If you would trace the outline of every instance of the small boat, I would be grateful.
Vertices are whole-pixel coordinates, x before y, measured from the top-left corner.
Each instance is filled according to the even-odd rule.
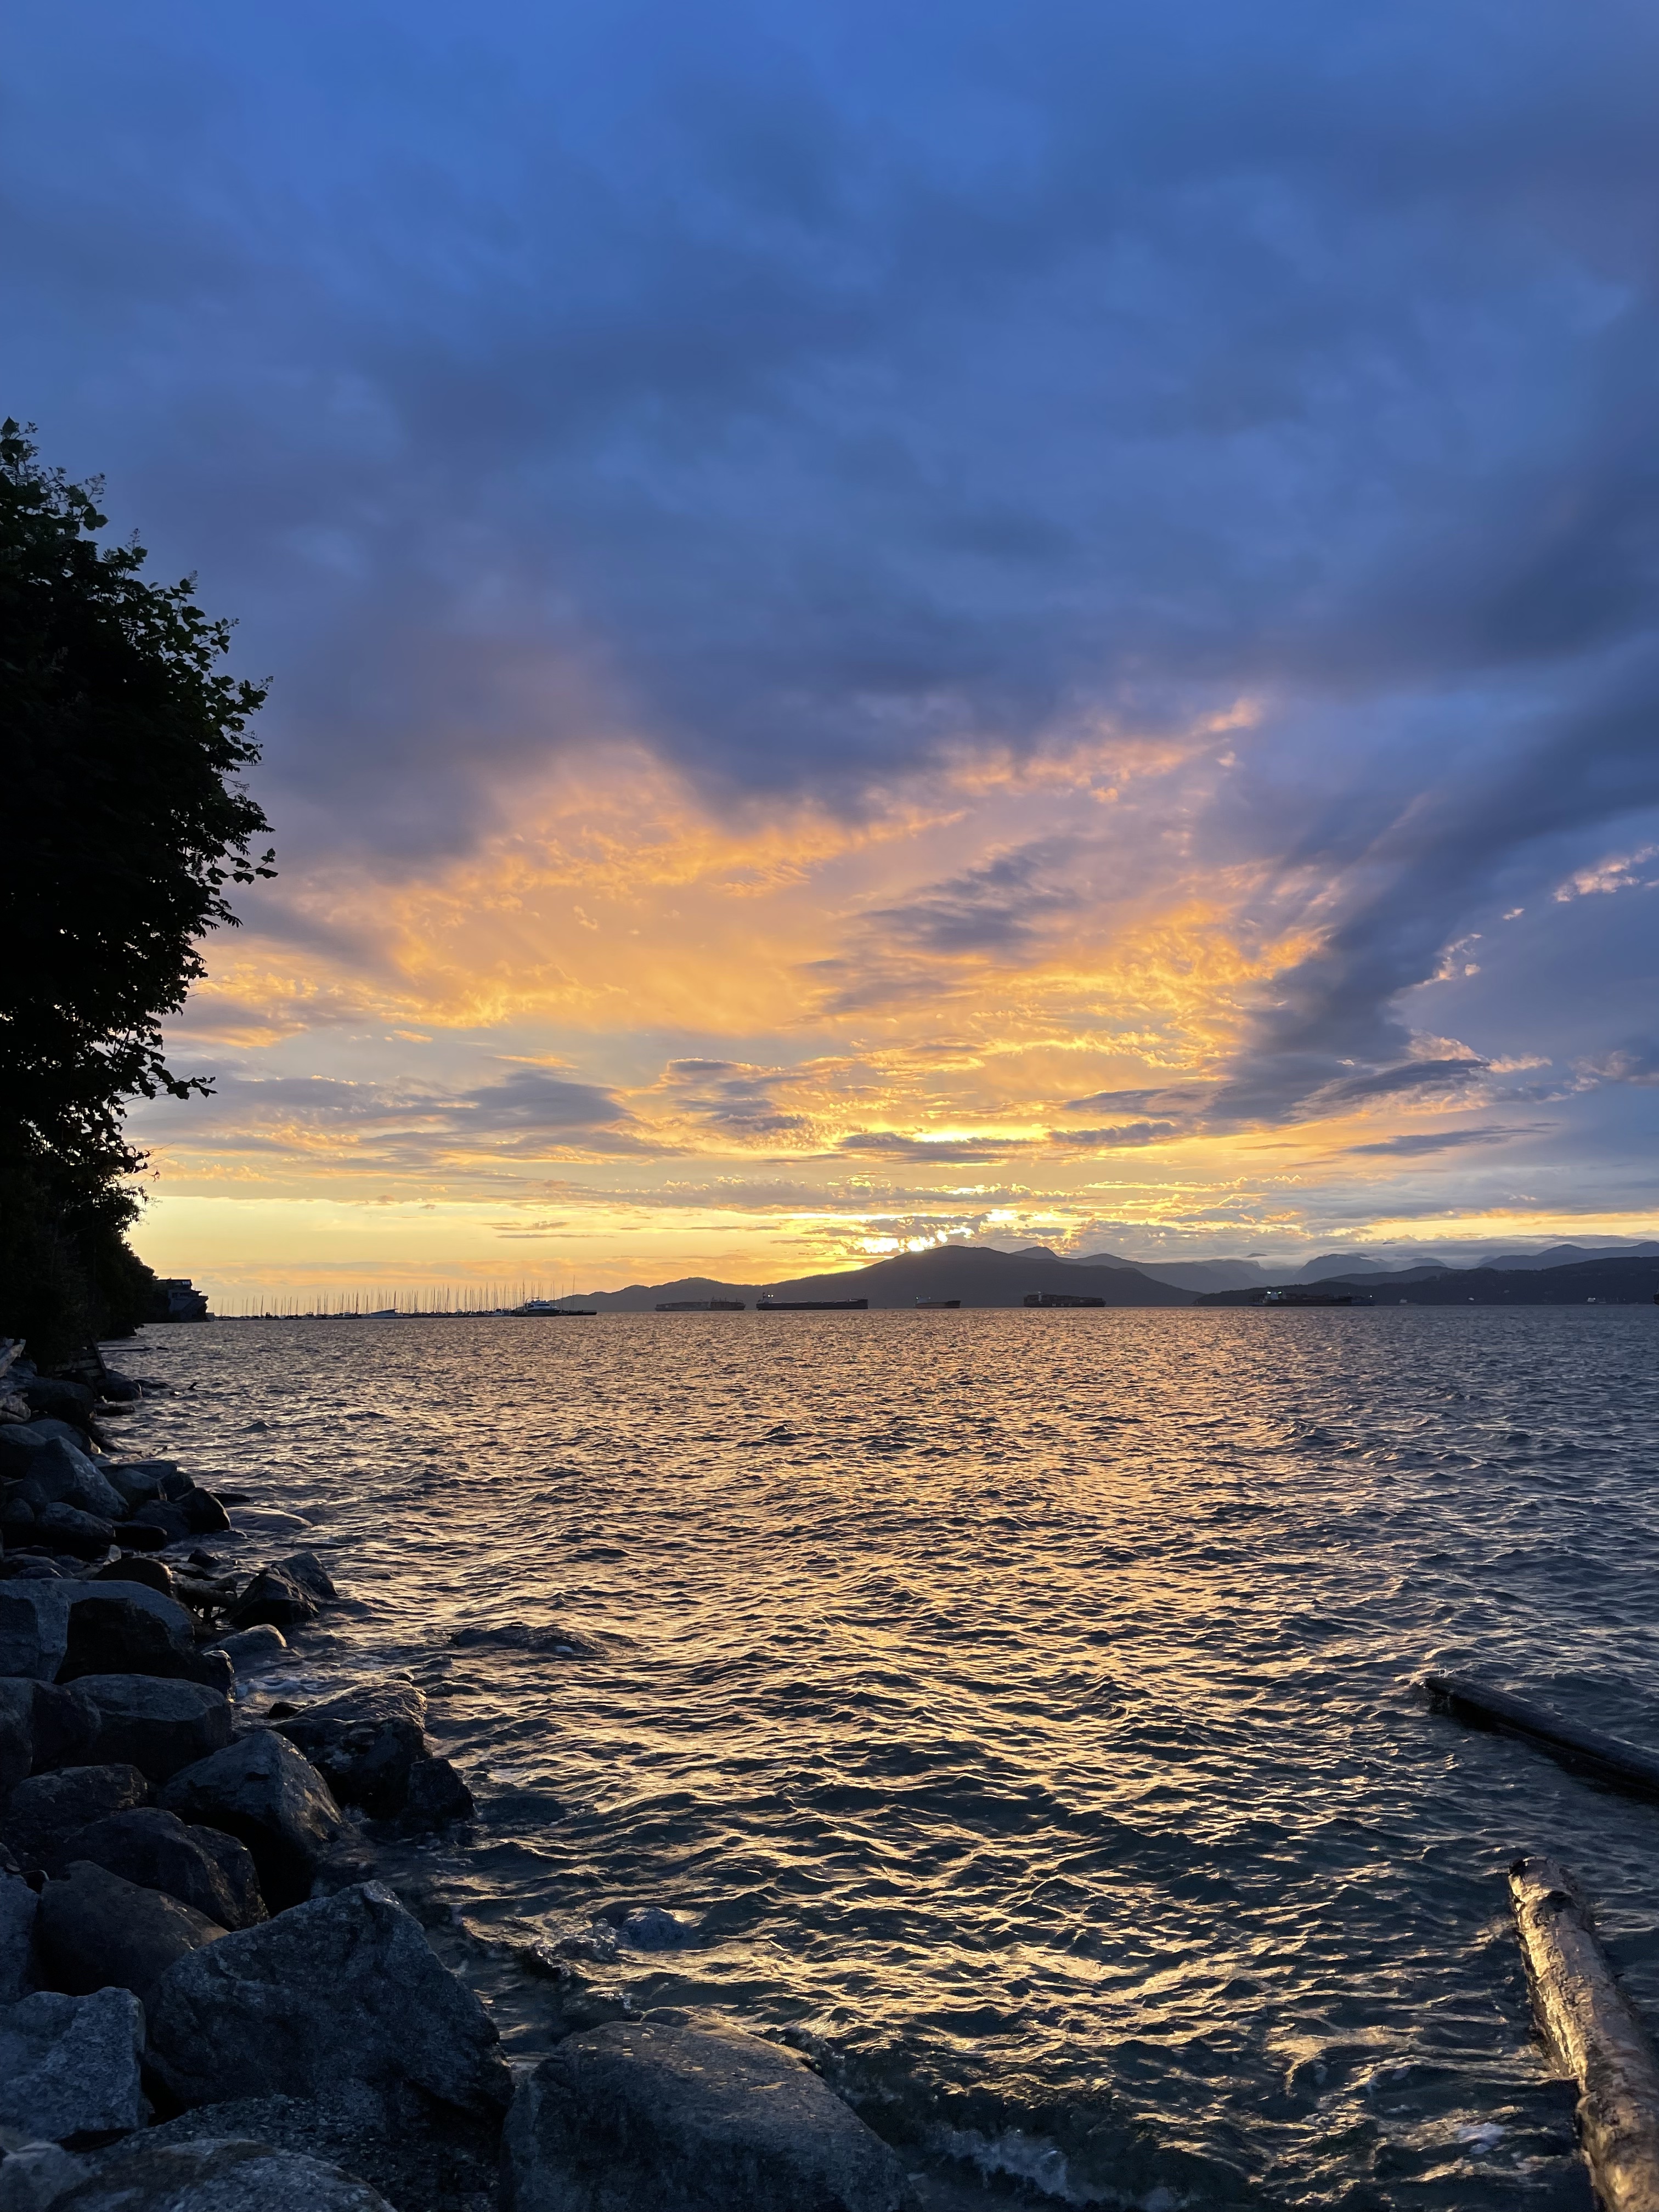
[[[512,1311],[514,1317],[596,1317],[597,1310],[567,1309],[550,1300],[531,1300]]]
[[[916,1310],[960,1310],[962,1303],[961,1299],[927,1298],[916,1298],[915,1303]]]
[[[763,1297],[757,1301],[756,1312],[811,1312],[867,1310],[868,1297],[834,1301],[780,1301]]]

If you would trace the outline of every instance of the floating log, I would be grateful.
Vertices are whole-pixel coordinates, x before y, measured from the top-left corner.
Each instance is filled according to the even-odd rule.
[[[1533,1741],[1565,1766],[1587,1773],[1632,1794],[1659,1800],[1659,1758],[1627,1742],[1585,1727],[1492,1687],[1464,1678],[1433,1674],[1425,1677],[1425,1686],[1435,1708],[1470,1723],[1486,1726]]]
[[[1582,2148],[1597,2197],[1607,2212],[1659,2212],[1659,2063],[1645,2029],[1620,1989],[1595,1933],[1590,1908],[1570,1871],[1551,1858],[1540,1856],[1520,1859],[1510,1869],[1511,1899],[1540,2032],[1551,2061],[1580,2086],[1577,2118]]]

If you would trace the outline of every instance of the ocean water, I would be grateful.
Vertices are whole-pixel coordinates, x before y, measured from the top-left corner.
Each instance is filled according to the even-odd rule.
[[[1503,1874],[1521,1850],[1555,1850],[1586,1883],[1633,1994],[1659,2026],[1659,1812],[1573,1778],[1528,1748],[1429,1714],[1414,1683],[1428,1666],[1457,1667],[1659,1747],[1659,1310],[1341,1310],[603,1316],[595,1320],[234,1323],[148,1331],[118,1362],[177,1386],[121,1425],[124,1450],[173,1454],[209,1481],[251,1493],[230,1553],[324,1545],[347,1601],[245,1692],[252,1708],[404,1669],[428,1692],[434,1734],[474,1783],[477,1826],[384,1861],[449,1960],[486,1996],[515,2057],[533,2057],[570,2021],[659,2007],[725,2016],[802,2047],[916,2168],[994,2199],[1119,2206],[1589,2207],[1566,2087],[1550,2080],[1534,2044]]]

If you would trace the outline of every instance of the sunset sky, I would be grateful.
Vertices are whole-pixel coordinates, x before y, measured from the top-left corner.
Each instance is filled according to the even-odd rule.
[[[949,1235],[1145,1257],[1466,1250],[1659,1235],[1659,15],[1634,4],[1107,3],[532,6],[21,5],[7,42],[3,410],[34,423],[46,459],[105,479],[111,522],[238,623],[234,669],[273,681],[258,781],[280,862],[172,1033],[177,1066],[216,1076],[216,1097],[134,1116],[156,1176],[139,1250],[228,1298],[273,1287],[779,1278]]]

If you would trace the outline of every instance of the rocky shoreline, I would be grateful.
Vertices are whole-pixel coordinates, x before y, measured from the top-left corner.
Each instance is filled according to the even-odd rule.
[[[205,1547],[231,1529],[237,1495],[200,1487],[172,1461],[121,1458],[106,1425],[159,1384],[113,1374],[96,1354],[44,1376],[15,1345],[0,1346],[0,2193],[3,2212],[899,2212],[915,2193],[902,2162],[791,2049],[675,2012],[573,2026],[534,2066],[510,2067],[486,2006],[434,1953],[417,1918],[374,1870],[377,1841],[437,1833],[474,1812],[466,1782],[428,1741],[422,1691],[398,1677],[302,1706],[257,1700],[257,1679],[337,1597],[316,1553],[299,1550],[246,1571]]]

